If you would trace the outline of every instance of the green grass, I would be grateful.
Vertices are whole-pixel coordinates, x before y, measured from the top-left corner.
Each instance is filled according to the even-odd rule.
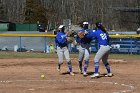
[[[140,55],[135,55],[137,54],[133,55],[135,54],[111,54],[110,53],[109,58],[114,59],[124,59],[128,60],[131,59],[129,60],[137,59],[135,60],[140,60]],[[93,55],[94,58],[95,54],[92,54],[91,54],[91,57]]]
[[[42,53],[28,52],[15,52],[7,51],[9,52],[0,51],[0,57],[1,59],[10,58],[57,58],[57,54],[55,53]],[[126,60],[133,59],[140,60],[140,55],[126,54],[110,54],[109,58],[114,59],[128,59]],[[70,57],[73,58],[78,58],[78,53],[74,54],[70,54]],[[92,58],[92,55],[94,58],[95,54],[94,52],[94,54],[90,54]]]
[[[132,54],[110,54],[110,58],[117,59],[125,59],[129,60],[130,58],[130,60],[135,59],[133,60],[137,59],[135,60],[140,60],[140,55],[136,54],[138,55],[134,54],[136,55]]]
[[[51,54],[43,53],[27,52],[11,52],[7,51],[9,52],[0,52],[0,57],[1,59],[8,58],[56,58],[57,57],[56,53]]]

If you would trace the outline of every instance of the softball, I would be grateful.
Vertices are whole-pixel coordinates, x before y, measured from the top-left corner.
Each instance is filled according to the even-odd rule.
[[[43,79],[45,78],[45,75],[42,74],[40,77]]]

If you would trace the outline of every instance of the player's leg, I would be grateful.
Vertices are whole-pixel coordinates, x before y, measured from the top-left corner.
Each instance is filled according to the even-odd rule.
[[[68,48],[66,47],[62,49],[64,49],[64,54],[66,61],[67,62],[70,73],[70,75],[74,75],[74,73],[72,71],[72,66],[69,54]]]
[[[89,62],[89,50],[87,49],[85,49],[84,62],[84,70],[83,75],[86,76],[87,76],[87,69]]]
[[[91,75],[91,78],[94,78],[99,77],[99,71],[98,73],[99,68],[99,64],[100,60],[106,52],[103,47],[100,47],[100,48],[96,54],[94,58],[94,70],[95,68],[94,73],[95,74]]]
[[[57,70],[60,71],[61,66],[63,63],[63,50],[59,47],[57,47],[57,51],[58,59],[59,60],[58,63]]]
[[[80,46],[79,47],[79,53],[78,57],[79,67],[80,72],[82,75],[82,62],[84,57],[85,49]]]
[[[108,54],[110,53],[106,53],[103,57],[102,60],[106,68],[108,73],[111,73],[110,68],[110,66],[108,62]]]
[[[109,51],[106,53],[105,54],[102,58],[102,60],[106,68],[108,74],[106,76],[110,77],[114,76],[113,75],[111,72],[110,66],[108,61]],[[109,50],[109,48],[106,49]]]

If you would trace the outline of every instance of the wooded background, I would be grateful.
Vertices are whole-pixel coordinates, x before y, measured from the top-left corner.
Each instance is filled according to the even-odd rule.
[[[62,24],[63,20],[66,19],[70,19],[72,22],[72,24],[77,24],[82,21],[87,21],[92,24],[93,24],[97,21],[99,21],[103,22],[108,30],[109,30],[130,31],[135,30],[140,26],[140,0],[0,0],[0,20],[11,21],[9,22],[20,23],[36,23],[39,21],[46,24],[53,23],[57,25]]]

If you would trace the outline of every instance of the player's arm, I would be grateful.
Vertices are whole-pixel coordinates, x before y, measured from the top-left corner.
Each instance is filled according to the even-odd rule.
[[[58,41],[58,42],[62,44],[66,42],[66,39],[67,35],[63,35],[59,34],[56,36],[56,38]]]
[[[96,36],[95,30],[91,30],[85,35],[87,38],[91,38],[94,39]]]

